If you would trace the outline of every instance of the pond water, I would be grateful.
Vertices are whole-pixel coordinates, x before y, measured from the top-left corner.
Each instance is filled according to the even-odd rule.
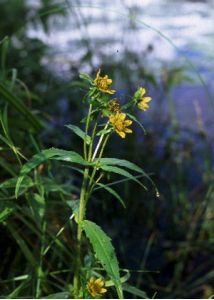
[[[181,82],[177,87],[172,90],[173,102],[176,117],[181,126],[190,130],[198,129],[199,121],[205,129],[210,139],[214,142],[213,130],[214,104],[214,0],[198,1],[146,0],[117,0],[113,1],[95,0],[91,1],[71,0],[65,2],[67,14],[67,18],[53,17],[50,21],[51,29],[47,35],[41,28],[28,28],[30,37],[38,37],[51,46],[51,50],[43,62],[66,78],[71,76],[71,70],[89,71],[96,69],[104,62],[114,64],[123,59],[123,64],[128,66],[129,71],[134,73],[135,68],[125,54],[130,53],[134,54],[139,64],[142,60],[144,66],[160,80],[163,69],[178,66],[183,66],[187,73],[194,78],[194,83]],[[154,94],[154,100],[151,106],[154,110],[160,104],[154,101],[159,96]],[[200,76],[207,86],[206,89],[198,77]],[[140,79],[136,78],[136,84],[140,83]]]

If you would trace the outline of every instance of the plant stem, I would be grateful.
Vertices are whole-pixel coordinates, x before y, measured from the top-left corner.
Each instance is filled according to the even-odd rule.
[[[74,275],[73,286],[75,298],[78,298],[79,290],[79,273],[81,266],[81,244],[82,232],[81,223],[84,219],[86,206],[86,189],[88,177],[89,169],[87,168],[85,168],[83,177],[83,181],[80,196],[80,204],[78,217],[77,234],[77,245],[76,264],[75,271]]]
[[[81,267],[81,244],[82,232],[81,223],[84,219],[87,199],[86,198],[86,191],[89,172],[89,168],[87,166],[84,171],[83,177],[83,181],[80,193],[80,204],[78,216],[77,235],[77,243],[76,264],[74,272],[73,287],[74,294],[75,298],[79,298],[79,288],[80,290],[79,281],[79,274]],[[85,130],[84,149],[84,157],[86,161],[87,159],[87,146],[86,139],[88,132],[89,125],[91,113],[92,111],[92,105],[90,104],[86,122]],[[88,160],[90,159],[92,148],[93,138],[95,134],[96,128],[96,123],[92,134],[92,136],[93,136],[90,142],[89,151],[89,155]]]
[[[87,195],[86,193],[87,197],[86,195],[86,201],[87,201],[89,197],[93,190],[93,180],[96,174],[97,168],[99,164],[100,160],[101,159],[107,142],[110,135],[111,134],[108,134],[105,139],[102,145],[99,156],[97,160],[96,164],[93,169],[90,179],[88,186]]]
[[[88,160],[90,163],[91,160],[93,147],[93,143],[96,131],[97,126],[97,122],[96,122],[93,129],[91,137],[91,140],[89,148]]]
[[[95,150],[94,153],[92,157],[92,162],[94,160],[96,156],[101,144],[105,134],[103,134],[101,135]],[[104,130],[106,130],[109,124],[109,122],[107,122],[104,128]]]
[[[87,159],[87,145],[86,141],[88,132],[88,130],[90,119],[91,114],[92,110],[92,104],[90,104],[89,107],[89,109],[86,121],[85,132],[84,147],[84,158]]]
[[[93,185],[93,181],[98,165],[103,153],[106,144],[108,139],[109,135],[107,135],[102,145],[102,142],[105,135],[106,134],[102,134],[99,140],[96,148],[92,158],[93,141],[96,133],[97,124],[96,122],[92,131],[91,139],[88,151],[87,153],[87,148],[86,137],[88,133],[89,124],[90,120],[90,116],[92,111],[92,105],[90,104],[87,118],[86,123],[85,131],[84,148],[84,158],[89,162],[94,160],[101,146],[100,153],[96,164],[93,169],[91,177],[88,184],[89,174],[89,167],[85,168],[83,176],[83,181],[80,194],[80,203],[78,216],[77,235],[77,247],[76,264],[74,272],[73,287],[74,295],[77,299],[80,295],[80,290],[79,275],[81,267],[82,262],[81,261],[81,251],[82,229],[81,224],[85,217],[87,201],[92,191],[91,186]],[[107,122],[104,129],[107,129],[108,125]]]

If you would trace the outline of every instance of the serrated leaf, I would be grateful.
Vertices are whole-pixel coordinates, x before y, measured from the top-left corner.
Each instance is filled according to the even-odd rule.
[[[55,148],[51,148],[42,151],[39,153],[33,156],[26,164],[22,166],[22,168],[20,172],[20,176],[18,178],[16,186],[15,193],[16,198],[18,197],[18,193],[20,188],[20,186],[24,178],[27,174],[28,173],[35,168],[40,164],[45,161],[49,159],[59,160],[64,161],[75,163],[83,165],[89,165],[89,163],[82,158],[82,156],[77,153],[73,151],[69,151]]]
[[[121,175],[130,179],[134,181],[144,188],[145,189],[147,190],[147,188],[137,179],[132,174],[125,170],[121,168],[109,165],[100,165],[100,168],[105,171],[115,173]]]
[[[82,227],[90,241],[92,245],[97,258],[100,262],[110,278],[112,279],[116,288],[119,299],[123,299],[122,287],[121,285],[120,278],[118,261],[115,254],[115,251],[112,245],[111,240],[104,232],[99,226],[92,222],[87,220],[86,220],[81,223]]]
[[[97,184],[97,185],[104,189],[114,196],[116,198],[117,198],[124,208],[126,208],[126,206],[124,202],[118,193],[113,189],[109,187],[104,184],[100,183]]]
[[[90,144],[91,140],[90,136],[85,134],[85,133],[82,129],[77,126],[71,124],[65,125],[65,126],[71,130],[78,136],[84,140],[85,140],[87,144]]]

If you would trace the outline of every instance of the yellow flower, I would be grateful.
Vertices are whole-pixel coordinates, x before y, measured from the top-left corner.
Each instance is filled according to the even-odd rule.
[[[110,100],[108,104],[108,108],[109,112],[113,113],[114,114],[118,112],[120,108],[119,100],[115,98],[111,100]]]
[[[111,86],[112,80],[113,79],[108,78],[108,75],[106,75],[103,77],[100,76],[100,74],[101,70],[99,69],[96,75],[96,77],[94,81],[93,82],[96,87],[101,91],[105,93],[114,94],[115,92],[115,90],[113,90],[109,89],[110,84]]]
[[[146,104],[152,100],[151,97],[144,97],[144,96],[146,92],[145,88],[140,87],[138,90],[138,96],[140,100],[139,99],[138,106],[141,110],[146,111],[149,106],[150,105]]]
[[[104,281],[100,278],[99,278],[95,280],[94,277],[91,277],[86,286],[87,288],[87,289],[92,296],[95,297],[101,294],[103,294],[107,292],[107,288],[106,290],[103,286],[104,286]]]
[[[128,128],[126,128],[132,124],[132,121],[130,120],[125,120],[126,116],[126,114],[124,113],[118,112],[114,115],[111,115],[109,118],[110,123],[113,125],[114,129],[118,135],[120,135],[121,138],[125,138],[127,132],[128,133],[132,133],[132,130]]]

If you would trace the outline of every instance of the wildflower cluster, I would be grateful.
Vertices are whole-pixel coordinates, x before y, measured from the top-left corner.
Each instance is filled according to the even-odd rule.
[[[105,128],[105,132],[108,133],[112,131],[116,132],[121,138],[125,138],[127,133],[133,133],[132,129],[129,127],[136,118],[129,114],[128,113],[128,117],[132,119],[127,119],[127,113],[123,112],[136,106],[141,110],[146,111],[149,107],[148,102],[151,102],[151,97],[145,96],[146,92],[145,88],[139,87],[129,102],[122,106],[119,99],[115,97],[111,98],[109,97],[117,92],[113,89],[111,89],[112,79],[109,78],[108,75],[101,76],[101,70],[99,69],[96,75],[95,79],[91,79],[87,74],[87,79],[90,83],[90,91],[88,95],[93,106],[96,107],[94,114],[95,115],[101,112],[101,115],[108,118],[108,128]],[[86,78],[86,75],[82,74],[82,78]]]

